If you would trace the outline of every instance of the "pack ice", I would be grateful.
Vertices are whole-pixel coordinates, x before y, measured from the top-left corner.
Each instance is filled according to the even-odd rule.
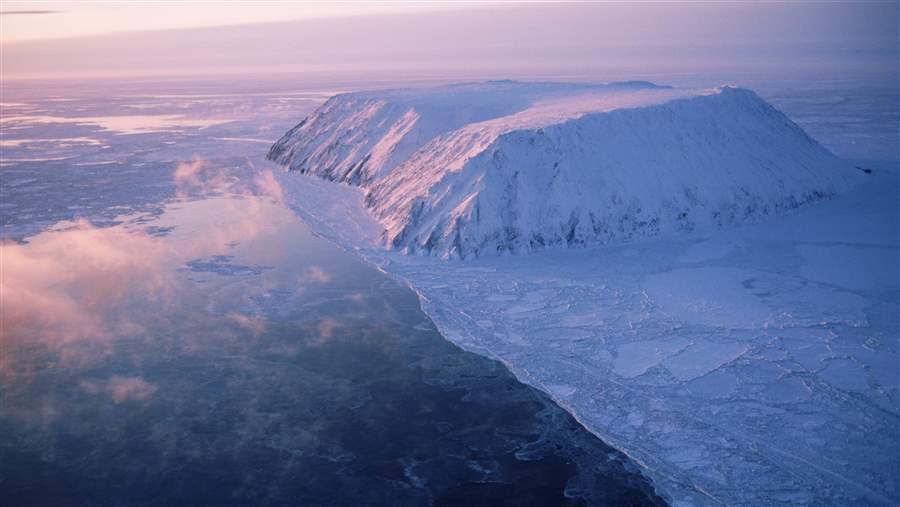
[[[900,503],[900,401],[898,341],[898,185],[896,164],[854,164],[837,158],[750,90],[737,88],[677,89],[640,82],[587,85],[499,81],[424,89],[353,93],[335,96],[271,147],[269,157],[293,170],[281,176],[291,206],[320,234],[353,251],[418,291],[424,308],[448,340],[504,362],[519,379],[544,390],[592,431],[633,458],[673,505],[890,505]]]

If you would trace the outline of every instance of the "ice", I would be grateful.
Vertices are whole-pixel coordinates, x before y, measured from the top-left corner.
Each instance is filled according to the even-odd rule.
[[[886,168],[858,191],[766,224],[767,236],[761,224],[721,233],[703,240],[743,245],[725,256],[693,257],[690,270],[670,261],[696,254],[696,239],[647,241],[627,245],[465,261],[451,261],[386,252],[378,246],[377,224],[366,216],[360,190],[294,174],[281,175],[300,214],[316,224],[315,229],[411,285],[444,336],[467,349],[500,359],[522,380],[543,389],[596,434],[636,459],[672,503],[754,505],[801,503],[822,505],[891,504],[897,500],[898,435],[897,294],[880,291],[882,278],[894,276],[892,265],[868,264],[852,256],[873,244],[898,254],[897,234],[862,238],[852,223],[890,219],[899,196],[895,176]],[[806,278],[803,271],[805,231],[820,220],[839,222],[852,240],[845,249],[824,249],[871,268],[874,286],[850,290]],[[709,315],[692,311],[694,300],[711,302]],[[871,201],[864,214],[855,205],[862,193]],[[831,231],[829,242],[841,241],[841,234]],[[659,293],[647,290],[648,286],[665,288]],[[354,230],[370,231],[355,237]]]
[[[852,245],[802,245],[798,249],[803,259],[802,274],[809,279],[848,289],[872,289],[877,290],[896,289],[900,281],[897,276],[888,276],[892,273],[896,274],[898,262],[896,252],[889,248],[863,247]]]
[[[719,259],[725,256],[732,251],[736,246],[733,242],[723,238],[704,240],[688,248],[684,254],[677,259],[682,263],[694,263]]]
[[[730,268],[707,267],[693,269],[673,270],[648,277],[642,286],[663,311],[691,323],[717,327],[736,328],[777,327],[816,324],[842,323],[852,325],[862,325],[865,321],[863,310],[868,304],[863,297],[822,286],[812,285],[808,282],[771,273]]]
[[[838,174],[834,193],[752,223],[732,228],[684,231],[601,246],[594,244],[448,260],[433,256],[408,255],[385,247],[387,225],[367,209],[366,190],[295,173],[280,174],[291,206],[320,233],[413,287],[441,334],[463,348],[501,360],[520,379],[545,391],[593,432],[634,459],[673,505],[892,505],[900,503],[900,485],[895,471],[900,468],[900,379],[898,375],[898,323],[897,262],[900,251],[896,211],[900,196],[897,164],[868,164],[870,175],[819,153],[810,138],[793,134],[768,147],[764,142],[747,155],[763,166],[765,157],[783,159],[787,165],[769,175],[747,174],[706,188],[726,201],[742,195],[735,181],[763,180],[793,169],[802,173],[796,188],[814,188],[823,173]],[[525,159],[517,149],[528,150],[526,139],[504,145],[505,157]],[[647,115],[628,115],[620,127],[642,128]],[[657,198],[669,194],[637,186],[632,195]],[[736,142],[768,126],[743,124],[747,130],[728,142]],[[679,107],[702,109],[708,105],[702,98],[678,102]],[[704,178],[710,166],[698,160],[692,167]],[[747,192],[767,198],[764,181]],[[848,166],[853,185],[838,184]],[[744,97],[740,107],[766,107]],[[467,200],[440,209],[451,214]],[[694,173],[671,174],[671,182]],[[494,179],[489,188],[502,187],[503,179]],[[404,173],[399,166],[385,180]],[[720,139],[707,137],[699,143],[717,143]],[[453,170],[438,178],[456,178]]]
[[[613,369],[616,374],[626,378],[633,378],[644,374],[651,368],[659,364],[664,360],[679,353],[689,346],[689,342],[685,339],[669,339],[665,340],[649,340],[623,344],[616,348],[616,357],[613,363]]]
[[[55,124],[95,125],[104,130],[122,134],[132,134],[161,132],[183,128],[202,128],[222,124],[231,121],[226,119],[204,119],[190,118],[180,115],[167,114],[169,115],[128,115],[85,117],[72,117],[33,115],[11,116],[2,118],[4,130],[22,124],[34,124],[38,123]]]
[[[577,392],[577,388],[573,386],[567,385],[548,385],[547,388],[550,393],[557,399],[562,399],[569,398]]]
[[[691,381],[686,387],[693,395],[706,399],[713,400],[724,398],[730,398],[738,387],[738,378],[732,373],[721,371],[715,371]]]
[[[749,344],[737,342],[716,342],[705,340],[698,340],[677,355],[666,359],[663,364],[679,381],[689,381],[707,374],[737,359],[749,350]]]
[[[604,85],[555,85],[544,83],[488,82],[418,90],[395,90],[348,94],[335,97],[285,135],[270,151],[269,157],[297,171],[366,188],[366,203],[384,230],[383,243],[410,253],[465,257],[566,246],[573,247],[651,236],[685,233],[758,220],[840,192],[861,181],[863,173],[835,157],[751,91],[728,86],[704,89],[669,88],[641,82]]]
[[[8,139],[0,140],[0,147],[17,147],[24,144],[41,143],[52,143],[62,145],[70,145],[74,143],[82,144],[99,145],[103,144],[99,140],[86,137],[72,137],[70,138],[46,139]]]
[[[842,390],[864,393],[870,391],[865,370],[865,365],[846,358],[838,358],[829,361],[820,374],[823,379],[832,385]]]

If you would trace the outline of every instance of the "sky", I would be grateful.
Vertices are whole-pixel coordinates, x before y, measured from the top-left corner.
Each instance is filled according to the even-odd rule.
[[[157,0],[152,2],[131,0],[81,1],[27,1],[5,0],[0,11],[0,41],[6,42],[68,38],[80,36],[148,30],[189,28],[337,17],[398,12],[427,12],[458,8],[463,3],[442,3],[367,1],[324,2],[310,1],[236,1],[232,0],[202,1]]]
[[[584,76],[616,72],[636,78],[649,68],[661,72],[770,73],[861,73],[895,79],[898,59],[898,4],[897,0],[745,2],[583,2],[579,3],[401,2],[151,2],[21,2],[4,0],[0,17],[0,69],[3,79],[180,76],[338,75],[393,76],[513,77]]]

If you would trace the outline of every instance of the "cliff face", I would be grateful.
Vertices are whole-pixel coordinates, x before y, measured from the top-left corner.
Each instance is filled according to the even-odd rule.
[[[298,172],[316,175],[329,180],[358,185],[366,185],[385,175],[419,148],[436,137],[471,123],[506,116],[530,107],[538,100],[606,87],[591,85],[544,83],[519,83],[507,81],[455,85],[429,89],[408,89],[350,93],[335,96],[281,138],[270,150],[268,158]],[[654,86],[647,83],[632,86]]]
[[[865,173],[832,156],[791,121],[750,91],[726,87],[706,90],[680,90],[625,84],[572,90],[537,97],[508,113],[443,130],[356,187],[332,184],[318,178],[283,175],[288,202],[313,229],[415,288],[424,310],[444,337],[465,349],[501,360],[520,380],[544,391],[605,441],[632,457],[672,505],[898,505],[897,453],[883,452],[896,446],[898,265],[898,164],[866,164]],[[731,230],[686,233],[764,219],[763,223]],[[835,199],[769,220],[773,216],[841,192]],[[574,248],[583,245],[620,243],[653,236],[658,238],[607,248]],[[556,248],[538,255],[501,255]],[[462,262],[443,262],[444,257],[466,257]],[[439,89],[427,93],[448,101]]]
[[[802,131],[798,126],[751,91],[726,87],[709,90],[675,90],[642,83],[596,86],[527,84],[502,82],[427,90],[344,95],[331,100],[273,147],[269,157],[295,170],[365,187],[369,211],[383,225],[385,245],[408,252],[461,257],[618,241],[758,220],[845,190],[861,177]]]

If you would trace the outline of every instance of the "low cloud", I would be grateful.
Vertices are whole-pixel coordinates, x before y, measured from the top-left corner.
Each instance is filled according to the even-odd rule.
[[[0,316],[0,344],[5,348],[12,345],[14,340],[35,340],[50,344],[64,344],[84,339],[103,340],[113,334],[140,329],[134,324],[120,319],[111,325],[104,319],[105,311],[119,304],[128,294],[138,292],[145,296],[158,297],[165,293],[171,281],[160,268],[167,250],[156,238],[141,232],[129,232],[120,227],[96,228],[86,221],[80,220],[63,229],[47,231],[30,238],[24,245],[11,242],[0,244],[3,274],[0,284],[3,306]]]
[[[256,193],[256,195],[271,197],[276,203],[284,203],[284,192],[281,185],[271,170],[266,170],[258,173],[254,178],[254,182]]]
[[[79,385],[85,391],[92,394],[107,394],[116,404],[131,400],[138,401],[145,401],[154,395],[157,390],[157,386],[148,382],[141,377],[126,377],[115,375],[105,382],[93,381],[82,381]]]
[[[314,349],[327,345],[335,337],[336,333],[342,326],[341,322],[331,317],[325,317],[318,321],[310,322],[304,334],[303,347]]]
[[[227,253],[239,242],[276,233],[280,222],[293,215],[260,199],[220,199],[194,202],[190,211],[177,208],[170,211],[178,224],[182,212],[207,217],[200,230],[178,229],[165,236],[154,236],[132,226],[95,227],[87,221],[61,222],[21,243],[0,241],[0,360],[0,378],[29,378],[33,373],[34,366],[22,360],[35,345],[46,347],[68,365],[87,364],[111,352],[112,340],[117,337],[146,337],[146,327],[157,320],[161,309],[172,308],[178,269],[189,260]],[[276,201],[284,199],[281,187],[271,170],[259,172],[246,185],[203,159],[195,158],[178,165],[173,174],[174,183],[182,195],[223,191],[243,195],[269,196]],[[263,333],[265,324],[262,320],[234,313],[229,318],[239,326],[255,334]],[[284,251],[274,247],[254,254],[256,262],[275,262]],[[331,278],[326,272],[314,267],[305,274],[309,281],[323,284]]]
[[[179,163],[173,174],[173,180],[175,184],[177,196],[182,198],[192,195],[207,195],[211,193],[229,191],[236,181],[232,178],[221,168],[215,167],[204,159],[196,157],[190,161]]]
[[[263,333],[266,328],[266,323],[264,319],[254,316],[249,316],[239,313],[234,312],[227,315],[227,318],[242,328],[257,336]]]
[[[201,172],[206,165],[205,161],[195,157],[192,161],[179,163],[173,175],[174,183],[179,186],[199,185],[201,181],[199,176]]]
[[[317,327],[319,334],[322,338],[330,339],[334,335],[334,331],[340,326],[340,323],[334,319],[330,318],[326,318],[319,322]]]
[[[145,326],[158,320],[159,312],[174,305],[177,271],[188,260],[226,253],[238,242],[274,232],[275,228],[263,202],[250,199],[237,199],[219,203],[197,203],[220,211],[223,216],[206,224],[201,233],[177,231],[162,237],[124,226],[98,228],[84,220],[65,222],[27,239],[27,243],[0,242],[0,300],[0,378],[29,378],[32,366],[16,358],[38,344],[57,354],[68,365],[87,364],[111,352],[112,340],[117,337],[146,337]],[[254,333],[260,333],[265,324],[250,317],[233,315],[232,321]],[[270,257],[277,255],[279,250],[274,248],[264,254]]]
[[[332,275],[316,265],[312,265],[305,269],[299,279],[299,284],[304,285],[311,283],[326,284],[332,280]]]
[[[176,196],[183,198],[190,196],[203,196],[219,193],[226,193],[238,195],[250,195],[268,197],[278,203],[284,203],[284,192],[280,183],[271,170],[257,171],[250,161],[247,168],[227,168],[218,166],[207,160],[199,157],[195,157],[191,160],[179,163],[173,173],[173,179],[176,189]],[[241,178],[253,174],[249,184],[245,182]]]

